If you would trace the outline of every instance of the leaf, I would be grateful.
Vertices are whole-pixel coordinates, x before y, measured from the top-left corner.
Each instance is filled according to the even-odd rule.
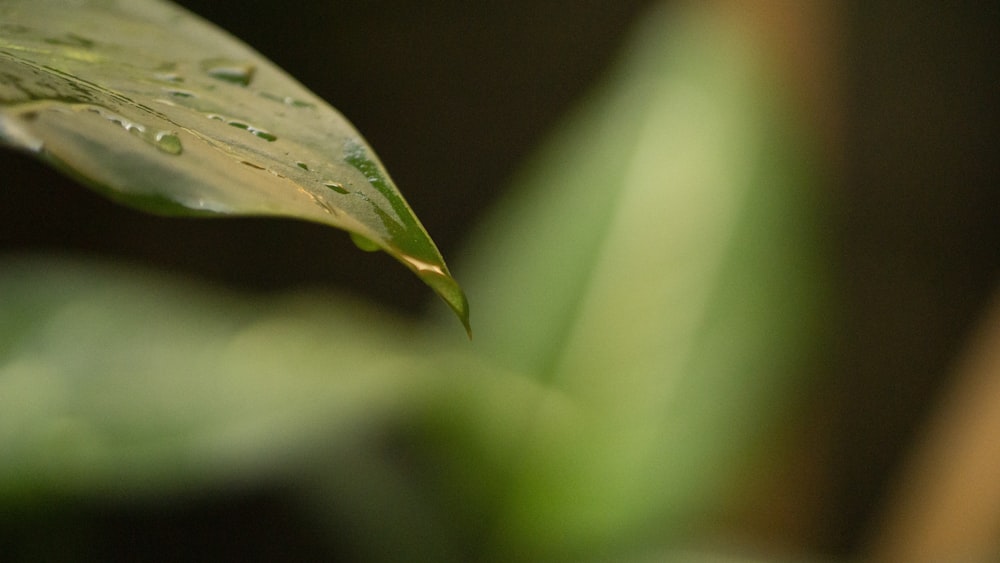
[[[561,130],[462,258],[464,279],[483,316],[473,348],[491,362],[531,374],[569,397],[583,414],[569,425],[540,402],[511,481],[498,534],[519,554],[535,552],[537,560],[573,560],[640,541],[668,542],[718,508],[781,405],[796,385],[801,366],[815,346],[822,301],[816,214],[819,169],[809,132],[791,117],[782,84],[775,81],[753,35],[708,5],[654,11],[609,83]]]
[[[429,347],[420,327],[379,311],[370,304],[333,293],[299,292],[264,296],[233,293],[162,275],[87,261],[37,257],[0,259],[0,469],[0,513],[44,506],[42,519],[79,500],[96,500],[102,507],[120,501],[156,512],[182,498],[280,485],[286,500],[309,514],[310,530],[364,552],[363,560],[379,561],[388,549],[429,561],[460,560],[442,555],[456,549],[456,531],[476,526],[478,520],[455,520],[456,489],[491,499],[496,484],[474,473],[460,486],[449,470],[492,467],[456,446],[455,440],[470,440],[470,451],[515,447],[531,406],[550,391],[529,379],[483,364],[449,338]],[[414,459],[385,444],[397,440],[405,448],[425,448],[412,433],[427,421],[467,422],[444,443],[453,456],[427,476],[414,471]],[[48,521],[38,524],[46,538],[59,536],[61,528]],[[86,542],[102,543],[101,529],[85,538]],[[345,535],[344,517],[352,522]]]
[[[11,0],[0,3],[0,142],[37,156],[121,202],[158,213],[193,215],[259,215],[295,217],[343,228],[373,248],[383,249],[408,267],[444,299],[468,328],[468,303],[436,247],[374,153],[355,129],[334,109],[252,49],[203,20],[170,3],[156,0],[85,0],[70,6],[55,0]]]
[[[32,493],[165,495],[172,491],[240,481],[319,461],[316,447],[333,448],[397,410],[414,396],[407,382],[422,372],[405,344],[411,327],[360,302],[334,296],[301,294],[264,299],[206,289],[194,284],[114,267],[61,260],[35,258],[3,261],[0,272],[0,451],[0,501]]]

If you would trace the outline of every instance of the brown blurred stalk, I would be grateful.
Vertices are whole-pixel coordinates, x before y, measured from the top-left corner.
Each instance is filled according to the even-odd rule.
[[[957,367],[950,392],[926,429],[924,438],[914,452],[887,510],[871,550],[872,560],[887,563],[911,563],[949,561],[982,562],[1000,560],[1000,291],[991,309]]]

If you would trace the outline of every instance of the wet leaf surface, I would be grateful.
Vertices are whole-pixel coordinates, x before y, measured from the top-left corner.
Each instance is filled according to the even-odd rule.
[[[0,3],[0,143],[29,152],[121,202],[162,214],[285,216],[318,222],[347,230],[371,247],[385,250],[413,271],[442,297],[468,327],[468,304],[436,247],[368,144],[342,115],[259,54],[218,28],[172,4],[156,1],[83,1],[70,8],[60,1],[15,1]]]

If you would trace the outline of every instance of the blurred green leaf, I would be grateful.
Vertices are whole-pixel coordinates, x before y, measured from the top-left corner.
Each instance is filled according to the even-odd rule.
[[[528,168],[515,195],[504,204],[463,256],[463,276],[482,316],[474,346],[488,360],[538,377],[578,405],[581,415],[568,420],[539,403],[506,497],[508,510],[498,526],[498,540],[547,558],[589,554],[650,534],[663,541],[721,505],[727,485],[745,465],[750,445],[763,436],[777,405],[795,389],[795,377],[815,342],[821,287],[815,207],[819,190],[815,157],[807,131],[789,115],[787,93],[769,72],[766,58],[747,31],[706,5],[654,12],[620,68]]]
[[[54,506],[67,497],[147,504],[276,482],[302,493],[294,499],[320,523],[351,521],[351,546],[372,560],[396,560],[385,554],[403,551],[418,560],[454,560],[469,522],[455,523],[456,507],[470,492],[483,503],[463,509],[477,516],[491,513],[498,483],[489,478],[515,454],[529,409],[551,391],[528,378],[484,363],[448,338],[429,343],[420,327],[379,311],[370,304],[329,293],[296,293],[267,297],[216,290],[164,276],[86,261],[36,257],[0,260],[0,452],[0,510],[18,506]],[[427,473],[415,473],[412,457],[384,449],[383,441],[407,437],[406,448],[433,447],[411,433],[436,428],[457,438],[443,445],[447,461]]]
[[[158,213],[194,215],[280,215],[315,221],[344,229],[397,258],[437,292],[468,326],[468,304],[434,244],[370,147],[339,113],[256,52],[223,31],[172,4],[156,0],[83,1],[70,6],[55,0],[13,0],[0,3],[0,143],[27,151],[122,202]]]
[[[409,387],[428,371],[407,346],[412,328],[361,303],[327,295],[293,295],[268,299],[230,294],[123,269],[52,260],[6,260],[0,268],[0,452],[0,497],[62,492],[80,495],[163,495],[175,490],[253,481],[301,465],[344,446],[356,433],[369,430],[390,414],[397,415],[418,395]]]

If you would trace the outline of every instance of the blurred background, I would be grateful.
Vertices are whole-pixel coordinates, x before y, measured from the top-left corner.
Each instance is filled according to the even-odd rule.
[[[785,452],[796,477],[776,491],[765,480],[758,485],[772,506],[733,524],[766,541],[836,558],[853,556],[870,543],[873,527],[930,413],[939,406],[950,373],[1000,280],[1000,115],[1000,10],[991,1],[953,3],[865,1],[799,3],[762,0],[740,4],[774,40],[773,47],[825,141],[830,164],[829,240],[841,309],[835,319],[836,345]],[[647,0],[424,2],[389,0],[288,4],[262,1],[184,0],[181,4],[243,39],[344,113],[371,143],[446,257],[454,255],[465,237],[506,188],[518,165],[615,61],[633,25],[654,2]],[[53,251],[112,257],[177,272],[231,287],[270,290],[307,286],[338,287],[370,297],[381,308],[416,317],[431,301],[427,288],[385,256],[359,253],[342,232],[290,221],[242,219],[211,221],[150,217],[110,203],[29,158],[3,150],[0,154],[0,254]],[[79,523],[120,530],[152,545],[239,535],[245,553],[320,555],[330,539],[311,537],[278,489],[231,494],[153,513],[85,506],[67,519],[82,533]],[[18,524],[30,534],[31,520]]]

